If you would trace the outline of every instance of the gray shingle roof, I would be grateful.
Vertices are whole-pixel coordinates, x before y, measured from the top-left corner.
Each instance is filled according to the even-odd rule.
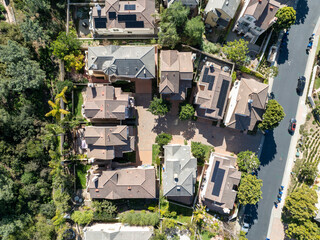
[[[183,196],[193,196],[194,192],[194,185],[196,180],[197,164],[197,159],[192,156],[190,146],[180,145],[164,145],[165,169],[163,175],[163,192],[164,196],[178,197]]]
[[[216,9],[220,9],[226,13],[230,18],[233,18],[240,3],[240,0],[209,0],[205,9],[205,11],[206,13],[210,11],[216,11]],[[217,14],[218,16],[220,15],[218,14]]]
[[[120,76],[131,78],[135,78],[150,79],[155,78],[155,47],[128,46],[120,46],[108,45],[110,46],[88,47],[88,66],[89,70],[93,70],[103,72],[106,74],[111,73],[111,75]]]

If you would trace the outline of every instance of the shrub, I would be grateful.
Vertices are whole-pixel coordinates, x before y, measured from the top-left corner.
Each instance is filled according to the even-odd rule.
[[[112,219],[116,217],[117,215],[117,208],[112,202],[105,200],[101,200],[103,201],[93,201],[94,214],[93,216],[94,220],[103,221],[107,221]]]
[[[234,83],[236,80],[237,76],[235,70],[232,74],[232,82]]]
[[[130,225],[137,226],[156,226],[159,222],[159,217],[158,213],[144,212],[140,212],[128,211],[130,212],[126,212],[120,215],[120,219],[121,223],[126,223]]]
[[[203,44],[203,51],[208,53],[213,54],[218,53],[220,51],[220,47],[218,45],[208,41],[205,41]]]
[[[159,134],[156,138],[155,141],[155,142],[162,147],[165,145],[167,145],[172,139],[172,135],[170,134],[164,133]]]
[[[72,220],[78,224],[83,225],[89,224],[93,219],[93,211],[91,210],[87,210],[85,211],[76,211],[72,213],[71,218]]]
[[[182,120],[187,120],[193,117],[195,112],[195,110],[191,104],[187,104],[183,106],[182,105],[179,115],[179,119]]]

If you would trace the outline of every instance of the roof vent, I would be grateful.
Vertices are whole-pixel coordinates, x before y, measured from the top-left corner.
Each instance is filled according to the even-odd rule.
[[[229,2],[230,1],[226,1],[226,6],[228,6]]]
[[[262,0],[259,0],[259,3],[262,3]]]
[[[179,185],[177,188],[177,191],[180,191],[181,189],[181,187]]]
[[[250,104],[254,103],[253,102],[253,99],[249,99],[248,102]]]
[[[273,10],[273,6],[270,6],[270,10],[272,11]]]
[[[176,173],[175,172],[174,177],[175,182],[178,182],[178,174]]]

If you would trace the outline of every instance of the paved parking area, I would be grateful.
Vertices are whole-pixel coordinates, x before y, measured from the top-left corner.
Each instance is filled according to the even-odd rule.
[[[155,116],[148,112],[146,107],[138,106],[137,109],[138,121],[137,131],[138,135],[137,158],[140,161],[136,164],[152,164],[152,146],[155,142],[155,138],[159,133],[164,132],[169,133],[173,135],[172,143],[184,144],[184,140],[187,140],[189,144],[192,141],[200,142],[204,144],[211,145],[215,147],[216,152],[224,154],[237,153],[241,151],[250,150],[255,152],[257,151],[261,141],[262,134],[258,134],[254,136],[241,133],[239,131],[228,128],[222,128],[213,126],[210,120],[199,119],[196,121],[180,121],[177,115],[177,105],[172,107],[172,111],[164,117]]]

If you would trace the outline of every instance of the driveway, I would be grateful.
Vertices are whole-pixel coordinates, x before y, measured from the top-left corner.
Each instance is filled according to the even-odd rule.
[[[259,147],[261,139],[261,133],[254,136],[241,133],[239,131],[228,128],[222,128],[213,126],[211,121],[200,119],[196,121],[180,121],[177,115],[178,109],[178,104],[173,104],[171,111],[164,117],[155,116],[148,112],[146,107],[137,106],[138,120],[137,130],[138,134],[137,159],[138,159],[137,164],[152,164],[152,144],[154,144],[157,135],[163,132],[169,133],[173,135],[172,143],[180,144],[184,144],[184,140],[187,140],[188,142],[195,141],[214,146],[216,151],[223,154],[238,153],[245,150],[257,151]]]

